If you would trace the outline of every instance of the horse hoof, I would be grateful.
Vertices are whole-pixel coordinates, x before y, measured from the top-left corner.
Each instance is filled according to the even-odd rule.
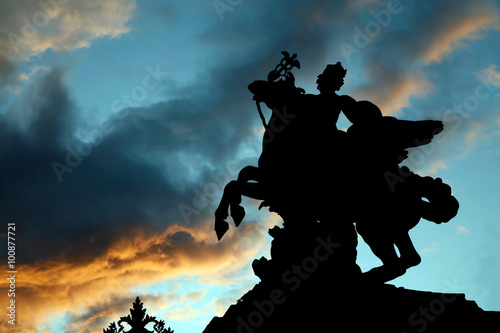
[[[218,219],[224,220],[225,219],[229,216],[228,211],[227,209],[224,209],[219,206],[215,211],[215,218]]]
[[[406,270],[405,268],[398,264],[394,265],[384,265],[377,267],[371,269],[370,271],[363,273],[363,278],[367,281],[374,283],[385,283],[405,274]]]
[[[214,229],[216,233],[218,240],[219,242],[229,228],[229,224],[225,221],[222,219],[218,219],[216,218]]]
[[[238,227],[242,221],[245,215],[245,211],[243,207],[239,205],[231,205],[231,217],[232,217],[236,227]]]

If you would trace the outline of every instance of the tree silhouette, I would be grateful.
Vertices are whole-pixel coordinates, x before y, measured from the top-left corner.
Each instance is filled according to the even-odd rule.
[[[165,328],[165,322],[162,320],[157,320],[156,317],[146,314],[146,310],[143,306],[143,304],[138,296],[134,302],[133,306],[130,310],[130,314],[126,316],[121,317],[117,324],[113,322],[109,325],[107,329],[103,329],[103,333],[122,333],[120,332],[129,333],[174,333],[174,331],[170,328]],[[144,327],[150,323],[154,323],[154,331],[149,331]],[[128,331],[124,331],[124,327],[122,325],[123,322],[127,323],[132,328]]]

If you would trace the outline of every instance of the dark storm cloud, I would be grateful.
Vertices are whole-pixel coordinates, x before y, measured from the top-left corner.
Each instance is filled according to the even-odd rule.
[[[241,144],[253,138],[255,126],[259,121],[246,86],[254,79],[263,79],[279,60],[279,51],[286,49],[299,53],[303,69],[295,76],[314,82],[315,75],[323,69],[325,63],[334,61],[328,51],[339,42],[332,27],[343,21],[346,29],[352,31],[350,23],[357,14],[342,14],[347,2],[303,4],[288,2],[280,5],[244,3],[227,14],[225,21],[213,25],[199,39],[204,43],[232,51],[222,55],[216,65],[195,84],[181,91],[178,99],[158,103],[145,108],[128,108],[125,117],[111,119],[112,130],[104,135],[98,144],[91,145],[68,139],[78,126],[75,115],[77,110],[61,80],[63,72],[52,70],[36,84],[24,101],[35,115],[26,132],[12,129],[3,119],[2,139],[4,146],[0,160],[2,167],[2,183],[1,206],[6,220],[14,219],[18,222],[25,247],[21,249],[27,261],[53,257],[63,252],[68,256],[92,257],[103,251],[111,243],[126,236],[133,225],[158,230],[174,223],[187,223],[179,208],[179,203],[194,207],[195,189],[213,181],[210,173],[224,168],[233,160]],[[374,75],[385,82],[399,83],[405,71],[387,70],[390,65],[403,69],[408,59],[408,49],[423,55],[419,40],[428,39],[432,29],[430,24],[412,46],[389,42],[392,37],[404,44],[405,37],[397,32],[380,35],[380,39],[362,51],[370,60]],[[210,206],[206,205],[190,216],[189,222],[196,224],[212,214]],[[6,61],[0,66],[5,73],[12,71]],[[387,43],[386,52],[376,47],[379,42]],[[54,171],[53,163],[57,161],[61,180]],[[389,53],[394,62],[381,61]],[[75,153],[92,150],[76,159]],[[464,12],[459,5],[457,11]],[[398,24],[395,17],[392,24]]]
[[[232,61],[238,61],[245,62],[254,61],[260,65],[253,74],[252,80],[258,78],[264,79],[270,69],[274,68],[282,50],[297,53],[302,64],[301,70],[295,70],[296,79],[314,82],[317,74],[323,71],[325,64],[338,61],[332,51],[336,45],[340,43],[340,36],[351,30],[357,16],[363,14],[356,11],[347,11],[353,5],[348,1],[325,2],[321,1],[310,1],[306,3],[302,1],[257,1],[253,2],[243,2],[232,10],[224,13],[224,20],[218,24],[214,24],[200,37],[200,41],[209,45],[215,45],[222,50],[228,50],[228,52],[221,52],[219,57],[223,59],[230,57]]]
[[[189,222],[196,224],[213,214],[209,205],[195,207],[196,194],[203,190],[203,185],[213,181],[212,172],[226,169],[238,151],[239,146],[254,137],[255,124],[259,122],[247,85],[254,79],[264,79],[267,72],[275,66],[282,48],[294,47],[304,51],[303,63],[317,63],[326,56],[324,43],[328,37],[329,20],[338,16],[330,4],[318,8],[292,4],[277,13],[273,20],[263,20],[266,24],[261,31],[269,34],[269,44],[237,57],[224,59],[224,62],[214,67],[197,83],[182,91],[179,98],[145,107],[122,110],[121,117],[115,116],[109,121],[113,129],[104,134],[98,143],[91,144],[71,139],[73,132],[78,130],[77,117],[78,109],[71,100],[70,94],[62,82],[63,71],[51,70],[32,87],[24,101],[33,112],[33,117],[26,131],[11,129],[2,131],[3,151],[0,157],[2,172],[1,207],[5,221],[17,221],[22,244],[20,254],[26,264],[36,260],[46,260],[62,255],[73,260],[87,260],[99,255],[112,243],[127,236],[138,227],[151,230],[162,230],[169,225]],[[216,25],[205,34],[207,44],[230,40],[235,30],[222,25]],[[196,208],[196,213],[189,216],[188,222],[178,208],[181,203]],[[257,30],[247,25],[238,25],[237,34],[249,37]],[[297,22],[286,17],[297,13],[300,18]],[[245,13],[233,13],[243,20]]]
[[[251,96],[246,89],[247,82],[240,83],[241,77],[233,73],[245,73],[246,68],[214,69],[209,81],[192,87],[194,92],[190,98],[159,103],[149,107],[123,110],[121,119],[117,117],[110,120],[112,130],[93,144],[70,139],[77,125],[74,119],[77,110],[61,80],[64,72],[53,69],[38,82],[25,102],[29,103],[34,115],[27,131],[10,129],[3,118],[2,140],[4,147],[0,157],[2,188],[0,205],[4,221],[16,221],[23,246],[19,248],[24,263],[52,258],[60,254],[75,260],[94,257],[106,249],[109,244],[128,235],[138,226],[145,229],[162,230],[170,224],[187,223],[177,207],[182,203],[193,205],[194,187],[210,181],[209,172],[226,166],[237,151],[238,146],[253,134],[252,124],[259,119],[252,109]],[[213,213],[208,206],[190,217],[189,223],[197,223]],[[58,162],[61,183],[52,166]],[[207,85],[215,88],[207,91]],[[195,170],[191,176],[189,169]],[[217,99],[211,94],[218,94]]]
[[[0,104],[5,104],[8,99],[10,92],[15,90],[19,82],[20,78],[18,70],[14,64],[6,57],[0,52]]]
[[[9,79],[14,72],[15,72],[15,68],[13,64],[4,56],[0,54],[0,80],[2,80]],[[0,82],[4,82],[2,81],[0,81]]]

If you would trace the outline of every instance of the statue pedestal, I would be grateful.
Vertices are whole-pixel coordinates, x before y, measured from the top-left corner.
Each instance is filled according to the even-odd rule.
[[[275,227],[269,231],[274,238],[271,251],[272,259],[268,260],[264,258],[254,261],[254,270],[262,281],[229,308],[222,317],[214,317],[203,333],[214,333],[235,332],[242,333],[273,332],[366,332],[403,333],[486,332],[497,326],[500,321],[500,312],[485,312],[473,301],[466,300],[465,295],[411,290],[396,287],[389,284],[376,283],[366,278],[355,263],[356,252],[355,248],[356,236],[352,234],[353,229],[347,228],[330,233],[317,223],[314,227],[291,229]]]

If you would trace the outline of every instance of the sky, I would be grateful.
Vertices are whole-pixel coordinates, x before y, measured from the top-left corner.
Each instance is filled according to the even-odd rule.
[[[257,208],[260,202],[244,198],[247,216],[238,229],[233,226],[219,243],[213,230],[213,214],[225,183],[234,178],[242,167],[256,164],[261,151],[262,125],[247,85],[254,80],[264,79],[280,60],[282,50],[298,54],[302,69],[294,69],[297,85],[316,95],[315,79],[326,65],[340,61],[348,72],[340,93],[377,104],[385,115],[408,120],[434,119],[443,121],[446,129],[429,145],[413,149],[405,164],[419,174],[440,177],[450,185],[461,206],[456,218],[441,226],[422,220],[410,233],[423,262],[390,283],[410,289],[461,293],[484,309],[500,311],[500,228],[499,223],[500,167],[500,1],[341,0],[336,2],[296,0],[194,0],[188,1],[98,0],[4,0],[0,2],[0,202],[2,276],[8,276],[7,233],[9,223],[15,223],[15,297],[9,297],[9,279],[0,279],[0,332],[98,332],[127,314],[136,296],[140,296],[149,314],[163,320],[177,333],[201,332],[213,316],[222,316],[227,308],[258,282],[250,263],[263,255],[270,259],[268,228],[281,223],[279,216]],[[364,272],[381,264],[360,237],[357,262]],[[15,298],[16,325],[9,324],[6,307]],[[351,124],[342,115],[337,126],[345,130]]]

